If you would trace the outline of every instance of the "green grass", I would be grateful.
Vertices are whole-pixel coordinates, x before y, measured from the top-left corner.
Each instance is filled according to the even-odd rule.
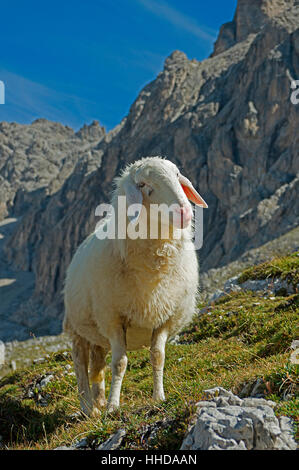
[[[286,256],[282,256],[276,257],[259,265],[253,266],[245,270],[240,276],[238,281],[240,284],[250,279],[266,279],[270,277],[279,277],[283,279],[288,279],[286,280],[294,285],[294,286],[299,283],[299,250]]]
[[[93,446],[105,440],[122,426],[127,430],[122,449],[157,449],[164,450],[179,449],[197,402],[203,397],[203,390],[220,385],[238,394],[246,384],[261,378],[266,397],[277,402],[276,414],[290,416],[298,423],[298,365],[289,363],[291,342],[298,337],[299,295],[269,297],[265,298],[255,293],[241,291],[222,298],[216,303],[208,307],[206,313],[195,320],[180,336],[181,345],[168,344],[166,348],[166,359],[164,379],[166,401],[158,404],[152,401],[152,373],[147,349],[128,353],[128,367],[123,383],[120,409],[112,414],[103,411],[100,417],[79,419],[71,415],[80,410],[75,377],[69,374],[74,369],[66,370],[67,365],[72,365],[71,356],[58,353],[50,355],[49,361],[6,375],[0,382],[0,434],[7,449],[50,449],[63,445],[68,445],[85,436]],[[298,261],[294,254],[275,262],[273,270],[278,274],[278,265],[282,277],[296,277]],[[38,393],[28,399],[28,390],[33,389],[43,375],[53,373],[54,378],[41,393],[47,396],[48,406],[41,407],[36,400]],[[108,395],[112,372],[108,366],[106,377],[106,391]],[[146,439],[147,434],[155,429],[155,423],[159,423],[158,430],[151,440]],[[254,272],[258,272],[263,268],[255,267]],[[269,273],[269,265],[263,272]]]
[[[299,294],[295,294],[288,297],[279,297],[279,296],[268,298],[247,291],[240,291],[221,298],[216,304],[208,308],[209,311],[194,321],[191,327],[185,330],[181,337],[184,342],[189,343],[193,343],[209,338],[221,338],[225,340],[232,338],[237,338],[244,345],[248,345],[254,353],[261,357],[286,351],[293,339],[299,336],[298,326],[299,310]]]

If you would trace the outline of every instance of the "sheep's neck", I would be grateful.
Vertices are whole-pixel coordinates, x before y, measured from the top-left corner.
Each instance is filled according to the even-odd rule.
[[[126,255],[125,262],[128,268],[137,272],[148,271],[152,273],[156,272],[162,274],[168,271],[175,262],[175,260],[179,253],[183,242],[182,240],[166,239],[138,239],[134,240],[126,239]]]
[[[150,237],[150,220],[148,218],[146,227],[142,223],[140,227],[144,227],[144,232],[140,231],[137,238],[133,239],[129,236],[127,225],[127,235],[125,238],[117,239],[115,246],[119,252],[124,264],[132,273],[145,271],[153,273],[156,271],[158,273],[168,272],[172,265],[176,263],[176,259],[180,252],[185,242],[190,239],[191,229],[187,228],[177,232],[170,223],[167,230],[161,230],[161,223],[158,224],[158,230],[155,237]]]

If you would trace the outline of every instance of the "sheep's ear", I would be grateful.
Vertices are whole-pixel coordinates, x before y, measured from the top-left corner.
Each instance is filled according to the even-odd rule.
[[[188,199],[197,205],[202,207],[204,208],[208,208],[208,206],[204,200],[195,189],[192,184],[185,176],[181,175],[179,177],[179,181],[182,187],[182,188],[186,195]]]
[[[128,211],[128,217],[132,223],[137,223],[142,209],[142,193],[133,180],[129,176],[124,183],[124,188],[125,192]]]

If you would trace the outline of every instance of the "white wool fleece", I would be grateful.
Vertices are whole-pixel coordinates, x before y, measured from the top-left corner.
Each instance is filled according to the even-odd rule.
[[[181,230],[181,239],[174,239],[175,228],[171,229],[168,239],[98,239],[95,232],[88,236],[78,249],[67,271],[64,293],[65,297],[65,309],[64,330],[73,337],[73,351],[82,409],[89,414],[97,409],[105,400],[103,396],[103,380],[104,359],[108,351],[112,349],[112,384],[109,399],[109,410],[118,407],[121,383],[127,363],[126,350],[134,350],[147,346],[151,346],[151,361],[153,366],[154,384],[154,398],[163,400],[163,370],[166,341],[190,322],[195,311],[198,282],[198,265],[197,258],[191,238],[191,230],[190,225]],[[147,157],[129,165],[115,181],[115,190],[111,201],[117,217],[117,197],[121,195],[143,204],[142,211],[149,208],[150,204],[178,204],[188,211],[189,199],[198,204],[207,207],[187,178],[183,177],[174,163],[159,157]],[[93,394],[89,390],[87,369],[89,352],[94,358],[97,350],[99,366],[95,367],[96,358],[90,365],[92,369],[98,369],[93,374]],[[142,213],[137,216],[142,220]],[[149,219],[148,210],[145,217]],[[109,217],[105,223],[110,224]]]

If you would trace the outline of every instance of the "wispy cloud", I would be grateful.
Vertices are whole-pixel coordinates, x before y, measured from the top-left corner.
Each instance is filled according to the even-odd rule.
[[[149,11],[159,17],[162,18],[177,28],[185,31],[202,40],[210,42],[214,41],[218,32],[208,28],[200,25],[192,18],[171,6],[165,2],[161,1],[151,0],[136,0],[137,2]]]
[[[50,120],[57,121],[67,124],[73,127],[77,127],[83,122],[88,120],[88,115],[87,108],[93,103],[88,100],[83,99],[73,95],[57,91],[41,84],[33,81],[14,73],[0,69],[0,78],[5,84],[5,104],[0,106],[0,121],[15,121],[25,123],[31,122],[34,119],[42,117]]]

